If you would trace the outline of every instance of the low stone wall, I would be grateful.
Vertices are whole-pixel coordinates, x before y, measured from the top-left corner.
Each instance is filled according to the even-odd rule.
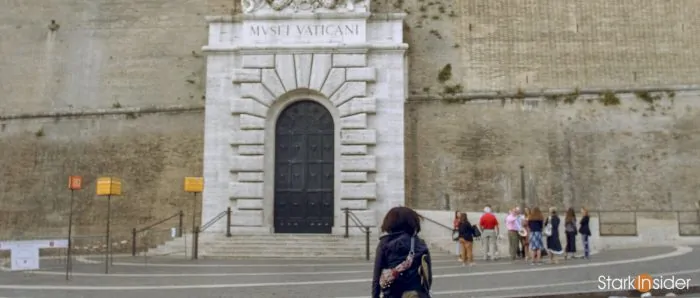
[[[599,236],[600,227],[599,218],[593,213],[589,224],[593,234],[591,238],[591,251],[596,252],[603,250],[636,247],[645,247],[668,245],[700,245],[700,236],[679,236],[678,220],[662,219],[653,219],[637,216],[637,236]],[[455,211],[425,210],[416,211],[427,219],[422,222],[421,236],[430,244],[432,248],[450,252],[454,254],[457,247],[452,239],[452,232],[429,220],[437,222],[451,228]],[[498,243],[500,256],[508,257],[508,239],[505,230],[505,213],[497,213],[496,216],[503,229],[502,236]],[[467,212],[468,217],[472,223],[477,224],[482,212]],[[480,241],[474,245],[474,254],[482,257],[483,251]],[[559,228],[560,238],[564,247],[566,243],[563,223]],[[582,241],[579,235],[576,246],[578,252],[582,252]]]

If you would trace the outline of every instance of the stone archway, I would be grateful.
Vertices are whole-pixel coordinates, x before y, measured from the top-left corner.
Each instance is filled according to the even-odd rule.
[[[209,44],[203,48],[208,54],[206,87],[203,221],[215,217],[228,207],[232,209],[232,233],[260,233],[283,232],[281,216],[276,219],[276,169],[283,160],[276,159],[276,121],[287,108],[307,99],[323,106],[333,117],[333,206],[332,233],[345,233],[342,208],[350,208],[364,225],[375,227],[379,216],[393,206],[404,204],[404,101],[406,97],[407,65],[402,28],[403,14],[372,15],[369,11],[370,0],[361,0],[354,7],[336,6],[309,8],[313,11],[302,11],[303,7],[271,6],[263,2],[238,16],[209,17]],[[307,217],[321,226],[316,232],[327,232],[325,210],[322,215],[297,218],[289,214],[285,215],[288,222],[308,222]],[[222,230],[224,225],[212,228]]]
[[[275,136],[274,229],[274,233],[331,233],[334,219],[334,157],[335,153],[334,126],[332,115],[323,105],[311,100],[302,100],[293,103],[285,108],[278,117],[275,128]]]

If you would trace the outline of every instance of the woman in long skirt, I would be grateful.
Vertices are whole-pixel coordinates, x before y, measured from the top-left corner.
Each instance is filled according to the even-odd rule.
[[[566,239],[565,256],[565,260],[571,256],[571,258],[574,258],[576,253],[576,237],[577,233],[576,224],[576,219],[575,212],[573,208],[568,208],[565,219],[565,231]]]
[[[563,254],[562,248],[559,235],[559,230],[560,220],[554,207],[549,209],[550,216],[545,224],[546,227],[548,223],[551,227],[551,234],[547,238],[547,250],[549,254],[550,263],[558,264],[558,260],[554,256]]]

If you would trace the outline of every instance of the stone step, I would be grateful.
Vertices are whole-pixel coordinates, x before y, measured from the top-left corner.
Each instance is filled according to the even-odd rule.
[[[353,260],[365,259],[365,255],[343,255],[333,254],[311,255],[294,255],[294,256],[274,254],[251,254],[247,255],[241,254],[234,255],[201,255],[200,258],[205,259],[297,259],[301,258],[318,259],[328,258],[329,259],[355,259]],[[370,260],[373,260],[373,256],[370,256]]]
[[[290,246],[269,246],[247,245],[240,245],[238,246],[201,246],[200,250],[207,251],[217,251],[226,250],[230,251],[245,250],[284,251],[352,251],[356,251],[360,250],[364,252],[365,248],[364,246],[351,247],[343,247],[335,246],[337,247],[325,246],[296,246],[298,245]],[[370,251],[374,248],[370,246]]]
[[[335,242],[329,241],[200,241],[199,244],[214,245],[239,245],[237,244],[256,245],[262,246],[275,245],[283,246],[294,245],[321,246],[327,245],[332,246],[355,245],[364,245],[367,243],[364,241],[339,241]],[[370,245],[374,244],[376,245],[379,241],[369,241]]]

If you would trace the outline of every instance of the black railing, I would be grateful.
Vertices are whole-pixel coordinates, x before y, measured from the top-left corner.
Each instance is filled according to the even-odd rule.
[[[421,218],[437,225],[450,231],[454,232],[454,229],[449,227],[448,226],[438,222],[437,221],[419,214]]]
[[[169,217],[149,225],[140,229],[134,228],[132,230],[132,256],[136,256],[137,244],[137,234],[151,229],[174,218],[179,216],[179,221],[178,226],[177,237],[182,237],[184,212],[182,210],[177,213]]]
[[[365,233],[365,252],[366,260],[370,260],[370,237],[371,231],[369,226],[365,226],[357,216],[348,208],[343,208],[345,216],[345,233],[344,237],[349,239],[350,225],[350,221],[354,222],[354,227],[356,227]]]
[[[676,219],[678,224],[678,228],[679,236],[700,236],[700,210],[695,211],[676,211]]]
[[[637,213],[639,211],[633,210],[626,211],[610,210],[598,210],[589,212],[589,214],[595,214],[598,218],[598,228],[600,236],[638,236]]]
[[[232,237],[231,230],[231,219],[232,211],[230,207],[228,207],[227,210],[220,213],[206,223],[201,226],[203,227],[196,226],[193,232],[193,250],[192,259],[198,259],[199,235],[224,217],[228,218],[227,219],[226,230],[226,237]]]

